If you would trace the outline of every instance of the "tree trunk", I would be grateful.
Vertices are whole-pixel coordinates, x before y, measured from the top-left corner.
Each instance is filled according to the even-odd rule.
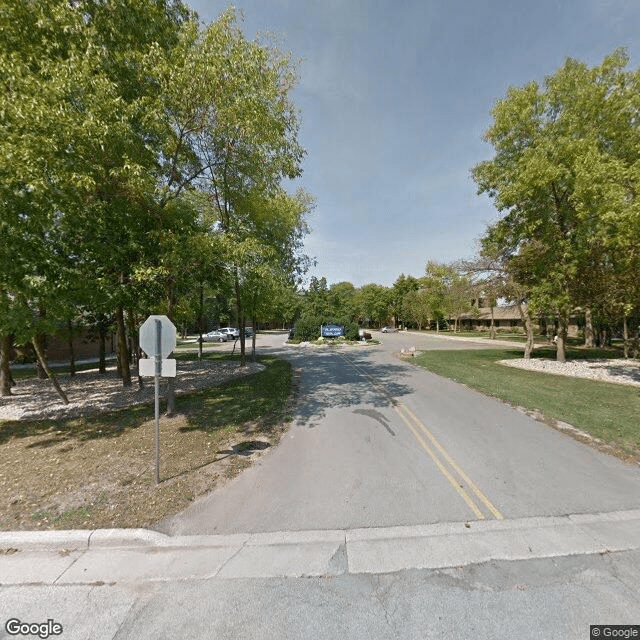
[[[558,328],[556,346],[557,349],[556,360],[562,363],[566,362],[565,343],[566,343],[568,324],[568,313],[562,312],[558,316]]]
[[[607,339],[607,328],[605,325],[601,325],[599,329],[598,342],[598,346],[603,349],[606,345]]]
[[[199,329],[198,352],[198,358],[202,360],[203,354],[203,323],[204,319],[203,317],[204,313],[203,306],[204,308],[203,299],[203,282],[200,282],[199,301]]]
[[[38,361],[48,377],[51,381],[58,394],[62,400],[64,405],[68,405],[69,401],[66,395],[60,386],[58,381],[55,375],[48,366],[44,354],[36,337],[33,337],[31,342],[37,355]]]
[[[70,371],[70,376],[75,376],[76,372],[75,362],[75,358],[73,340],[73,324],[71,320],[68,320],[67,324],[68,334],[69,357]]]
[[[46,333],[41,332],[37,333],[35,337],[38,342],[39,347],[41,351],[46,357],[47,343],[47,338]],[[40,359],[36,358],[37,375],[38,379],[45,380],[48,378],[46,372],[41,365],[39,360]],[[46,318],[46,309],[39,308],[36,314],[37,318]]]
[[[594,330],[593,325],[592,312],[590,307],[586,307],[585,312],[585,347],[590,348],[594,348]]]
[[[106,374],[106,333],[107,333],[104,320],[105,319],[101,318],[98,325],[99,339],[99,374]]]
[[[545,333],[547,340],[549,344],[553,344],[553,339],[556,332],[555,325],[550,322],[545,317]]]
[[[140,369],[139,364],[140,360],[144,357],[143,351],[139,344],[139,333],[136,326],[135,330],[135,334],[136,338],[134,343],[135,351],[135,355],[137,367],[138,375],[137,374],[138,381],[138,385],[139,389],[144,389],[144,378],[140,374]]]
[[[10,335],[2,337],[0,344],[0,396],[4,397],[12,395],[11,388],[12,377],[10,367],[10,357],[12,338]]]
[[[130,362],[136,364],[138,373],[137,377],[139,389],[145,388],[143,378],[139,373],[139,362],[141,357],[142,351],[139,345],[138,327],[137,318],[133,310],[129,310],[127,314],[127,321],[128,327]]]
[[[632,318],[632,325],[634,328],[632,334],[632,339],[631,358],[638,358],[639,340],[639,323],[638,316],[634,315]]]
[[[524,352],[524,359],[530,359],[534,346],[533,324],[530,315],[528,307],[524,308],[521,302],[518,301],[517,305],[527,336]]]
[[[136,356],[137,352],[136,335],[135,319],[133,311],[129,309],[126,314],[127,330],[127,341],[128,359],[130,364],[136,364]]]
[[[47,342],[47,337],[45,333],[39,333],[33,338],[37,341],[40,351],[44,354],[46,354]],[[43,368],[39,359],[36,360],[37,372],[37,378],[43,380],[48,379],[48,377],[45,369]],[[32,342],[33,345],[33,339]]]
[[[139,389],[143,389],[144,387],[144,379],[140,374],[140,372],[139,363],[143,356],[143,352],[140,346],[138,345],[136,352],[136,356],[138,373],[138,383]]]
[[[629,359],[630,355],[630,346],[628,326],[628,321],[627,316],[625,313],[623,316],[623,329],[624,351],[624,357]]]
[[[256,321],[255,314],[252,318],[252,361],[256,363],[256,351],[255,347],[256,339]]]
[[[123,387],[131,387],[132,384],[130,368],[128,358],[126,331],[124,316],[124,310],[122,306],[118,306],[116,313],[117,335],[117,353],[119,366],[121,373]]]
[[[240,328],[240,343],[241,359],[240,366],[245,366],[245,347],[244,324],[243,311],[240,296],[240,287],[238,273],[236,268],[235,275],[235,281],[234,285],[236,297],[236,306],[238,319],[238,323]]]
[[[495,324],[494,319],[494,307],[492,303],[491,308],[491,314],[490,335],[490,339],[495,340],[496,336]]]

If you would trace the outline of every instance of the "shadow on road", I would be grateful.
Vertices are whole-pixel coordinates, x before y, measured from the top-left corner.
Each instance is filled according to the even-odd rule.
[[[298,391],[298,400],[294,418],[298,424],[312,428],[318,425],[332,409],[353,407],[353,412],[366,415],[381,423],[394,436],[383,414],[372,409],[362,409],[361,404],[370,405],[381,409],[389,406],[389,399],[378,387],[384,388],[387,394],[396,398],[412,393],[415,389],[402,381],[409,375],[405,365],[399,364],[383,363],[373,360],[373,353],[324,351],[316,350],[302,351],[285,355],[293,364],[296,371],[302,374],[301,382]],[[349,361],[358,368],[353,367]]]
[[[390,427],[388,422],[384,414],[372,409],[358,409],[353,411],[354,414],[364,415],[373,419],[381,424],[393,437],[397,434],[393,431]]]

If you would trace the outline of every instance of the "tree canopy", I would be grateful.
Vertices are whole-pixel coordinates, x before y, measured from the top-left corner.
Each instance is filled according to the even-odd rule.
[[[257,307],[258,282],[296,283],[308,265],[301,242],[308,229],[305,219],[314,202],[303,190],[291,196],[281,182],[300,176],[303,150],[298,142],[298,112],[289,95],[297,80],[297,63],[267,40],[246,40],[233,8],[207,26],[180,0],[28,0],[17,2],[0,1],[0,28],[3,34],[0,56],[6,89],[0,96],[0,152],[4,160],[0,168],[0,335],[3,343],[29,343],[38,335],[58,332],[71,321],[86,322],[88,318],[107,320],[117,328],[119,365],[125,385],[130,383],[128,339],[140,318],[149,312],[202,314],[192,292],[201,287],[205,268],[218,280],[208,288],[235,300],[241,320],[243,302],[250,299],[253,310],[264,307],[265,292]],[[6,381],[8,354],[3,346],[1,375]],[[10,392],[3,379],[2,393]]]
[[[639,288],[628,275],[638,268],[639,225],[638,192],[639,163],[638,92],[639,71],[626,71],[628,60],[625,50],[618,50],[593,68],[570,57],[556,73],[546,78],[543,87],[533,81],[521,88],[512,87],[493,109],[493,124],[484,136],[495,148],[495,158],[476,165],[472,172],[480,193],[487,193],[503,216],[487,230],[484,240],[485,248],[498,247],[507,253],[509,270],[515,280],[528,290],[532,308],[538,311],[555,314],[559,324],[558,358],[563,360],[568,314],[576,307],[606,307],[611,314],[626,315],[640,306]]]

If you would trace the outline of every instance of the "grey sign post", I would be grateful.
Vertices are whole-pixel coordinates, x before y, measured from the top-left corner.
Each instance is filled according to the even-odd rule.
[[[155,478],[156,484],[160,484],[160,434],[159,403],[160,377],[176,377],[175,360],[165,359],[176,346],[176,328],[166,316],[152,315],[141,326],[139,332],[140,346],[150,358],[139,360],[139,375],[144,376],[155,376]]]
[[[155,469],[155,476],[156,484],[160,484],[160,436],[159,413],[159,404],[160,382],[162,363],[162,355],[161,351],[162,343],[162,322],[158,319],[154,320],[156,335],[155,370],[154,384],[155,390],[155,456],[156,460]]]

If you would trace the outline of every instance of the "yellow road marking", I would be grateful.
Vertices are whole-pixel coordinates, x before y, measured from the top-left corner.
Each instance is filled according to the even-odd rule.
[[[502,520],[504,517],[500,512],[477,486],[457,464],[440,444],[429,430],[412,411],[408,406],[401,404],[399,406],[403,408],[411,417],[419,428],[423,431],[450,466],[489,510],[496,519]]]
[[[419,433],[415,429],[408,419],[403,415],[398,407],[394,407],[395,410],[413,434],[416,439],[422,446],[432,459],[438,468],[471,509],[478,519],[482,520],[486,518],[471,498],[464,489],[449,472],[438,458],[433,450],[428,445]]]
[[[479,519],[485,518],[474,501],[448,470],[414,427],[408,418],[412,419],[417,428],[424,432],[434,446],[452,469],[456,473],[493,515],[497,519],[501,520],[505,518],[485,495],[451,457],[435,437],[410,408],[391,397],[385,388],[380,385],[347,357],[339,354],[343,359],[366,378],[389,400],[400,417],[413,434],[416,439],[430,456],[439,469],[465,501]],[[402,409],[407,412],[407,417],[402,413]]]

